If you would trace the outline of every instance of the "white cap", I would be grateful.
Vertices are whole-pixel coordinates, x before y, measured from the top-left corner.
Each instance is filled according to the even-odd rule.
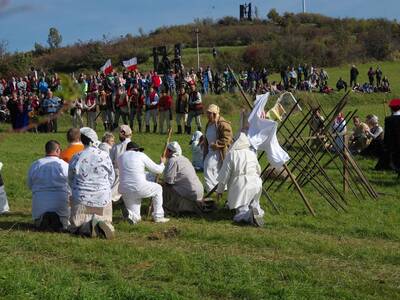
[[[172,142],[170,142],[167,146],[168,149],[174,153],[173,157],[174,156],[178,156],[182,155],[182,150],[178,142],[174,141]]]

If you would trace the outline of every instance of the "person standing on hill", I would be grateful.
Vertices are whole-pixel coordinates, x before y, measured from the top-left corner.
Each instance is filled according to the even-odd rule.
[[[189,110],[188,104],[189,98],[188,94],[187,94],[184,86],[181,86],[179,92],[177,96],[176,107],[175,106],[176,112],[177,133],[177,134],[181,134],[183,133],[182,128],[182,123],[183,125],[186,130],[186,125],[188,114],[188,108]]]
[[[369,83],[373,88],[374,84],[375,72],[372,67],[370,67],[367,73],[369,79]]]
[[[150,118],[153,122],[153,132],[154,134],[157,130],[157,124],[159,96],[154,87],[151,86],[145,100],[146,114],[145,118],[146,128],[146,133],[150,133]]]
[[[192,121],[194,118],[197,126],[197,130],[200,131],[202,130],[201,119],[201,115],[203,112],[203,107],[202,98],[200,92],[197,91],[196,87],[193,83],[190,87],[191,91],[190,91],[188,100],[189,108],[189,112],[186,129],[186,133],[189,134],[191,133],[191,127]]]
[[[159,131],[160,129],[160,134],[164,134],[165,133],[164,129],[164,125],[166,122],[167,131],[171,127],[172,111],[172,98],[173,97],[168,94],[167,90],[163,90],[161,98],[160,96],[159,105],[159,115],[160,113],[159,120],[160,126]]]
[[[208,122],[206,126],[204,144],[204,170],[205,188],[207,192],[211,191],[218,183],[217,179],[221,166],[229,147],[232,142],[233,135],[232,132],[231,124],[220,115],[220,110],[218,106],[212,103],[207,110],[207,114]]]
[[[378,66],[375,72],[377,87],[380,88],[382,79],[382,74],[383,76],[381,68]]]
[[[359,72],[355,65],[352,65],[351,69],[350,70],[350,87],[354,88],[353,87],[357,84],[357,78],[359,74]]]
[[[95,92],[89,92],[86,98],[85,109],[86,107],[87,115],[87,126],[93,129],[94,130],[96,130],[96,121],[97,101],[97,96]]]
[[[142,119],[143,109],[145,97],[144,97],[142,92],[140,91],[135,87],[131,90],[131,91],[129,104],[130,102],[130,126],[133,131],[134,125],[134,124],[135,115],[137,120],[138,126],[138,132],[142,132]]]

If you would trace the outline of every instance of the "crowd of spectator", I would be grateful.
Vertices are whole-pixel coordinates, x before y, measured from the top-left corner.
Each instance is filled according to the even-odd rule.
[[[208,67],[197,70],[180,71],[176,73],[172,70],[166,74],[160,75],[153,71],[145,73],[135,70],[131,71],[113,72],[107,75],[99,72],[91,75],[84,74],[72,75],[72,80],[78,84],[82,96],[74,101],[70,111],[74,127],[87,126],[96,130],[97,121],[101,119],[105,130],[112,130],[117,127],[121,118],[123,124],[129,124],[132,129],[137,126],[137,131],[156,132],[164,133],[171,125],[171,121],[175,119],[178,133],[190,133],[193,120],[200,131],[202,127],[200,117],[203,111],[202,95],[212,93],[236,92],[235,78],[227,68],[221,72],[215,71]],[[15,130],[26,129],[50,132],[57,132],[57,114],[63,106],[63,100],[52,94],[62,88],[61,81],[57,74],[47,74],[32,67],[25,77],[13,77],[9,80],[1,79],[0,84],[0,120],[9,120]],[[329,75],[325,69],[300,63],[297,67],[291,66],[281,69],[279,82],[269,80],[270,72],[265,68],[258,70],[252,69],[240,71],[236,76],[243,90],[252,94],[259,94],[267,92],[274,94],[296,90],[331,94],[335,90],[328,85]],[[358,69],[353,65],[350,71],[350,87],[355,91],[368,93],[375,92],[390,92],[390,83],[379,67],[375,70],[371,67],[367,74],[369,81],[362,85],[358,83]],[[347,90],[348,84],[340,77],[336,84],[336,90]],[[40,116],[46,116],[48,121],[44,124],[37,123]],[[86,125],[83,119],[86,114]]]

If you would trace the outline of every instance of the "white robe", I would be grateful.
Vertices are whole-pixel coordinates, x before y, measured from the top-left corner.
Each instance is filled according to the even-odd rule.
[[[257,96],[256,99],[255,105],[248,119],[249,124],[249,128],[248,133],[250,144],[257,150],[263,150],[266,152],[268,160],[272,167],[279,168],[290,159],[288,154],[283,150],[279,144],[276,134],[277,130],[277,123],[271,120],[263,118],[264,112],[264,108],[268,100],[269,93]]]
[[[4,184],[2,184],[1,174],[0,176],[0,214],[2,214],[8,212],[9,212],[9,208],[7,196],[5,191]],[[0,161],[0,172],[1,170],[3,165]]]
[[[125,154],[127,144],[132,140],[130,138],[126,138],[124,141],[118,144],[114,144],[112,148],[111,149],[109,154],[114,167],[115,175],[115,180],[112,187],[112,201],[114,202],[118,201],[121,197],[121,194],[118,192],[120,179],[119,178],[118,159],[124,152]]]
[[[204,172],[205,188],[207,192],[211,191],[218,183],[217,179],[221,165],[221,155],[219,151],[214,150],[209,146],[208,152],[204,160]],[[216,142],[217,138],[217,129],[215,125],[211,125],[207,127],[206,136],[209,145]]]
[[[111,187],[114,182],[115,177],[114,170],[110,157],[107,153],[95,147],[87,147],[82,151],[74,155],[69,165],[68,178],[72,191],[72,200],[74,203],[81,204],[91,207],[106,207],[111,201]]]
[[[261,168],[258,162],[256,153],[249,149],[250,145],[245,134],[241,133],[240,137],[232,146],[227,155],[219,172],[217,193],[222,193],[226,185],[228,186],[228,205],[230,209],[236,209],[243,206],[249,206],[252,201],[258,202],[261,195],[262,187],[262,181],[260,177]]]
[[[35,161],[30,168],[28,174],[28,185],[32,192],[32,216],[34,220],[39,219],[45,212],[56,212],[59,216],[68,218],[70,213],[68,202],[70,191],[68,184],[68,163],[57,157],[53,156],[48,156]]]

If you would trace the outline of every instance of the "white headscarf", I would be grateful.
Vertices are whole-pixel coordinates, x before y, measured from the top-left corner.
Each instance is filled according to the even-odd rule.
[[[93,145],[98,145],[98,138],[97,134],[92,128],[86,127],[82,127],[80,130],[81,135],[83,135],[90,139],[92,141]]]
[[[198,131],[194,132],[194,133],[191,138],[190,144],[191,144],[196,141],[197,142],[199,142],[200,139],[203,135],[201,131]]]
[[[182,150],[178,142],[174,141],[172,142],[170,142],[167,146],[168,149],[173,152],[172,157],[177,157],[182,155]]]

